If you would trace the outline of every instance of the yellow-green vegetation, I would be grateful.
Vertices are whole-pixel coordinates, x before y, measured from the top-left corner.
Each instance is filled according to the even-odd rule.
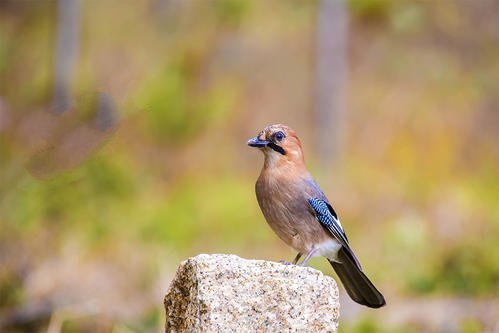
[[[344,151],[334,166],[320,165],[315,157],[313,112],[314,39],[317,3],[297,1],[269,2],[228,0],[207,1],[148,1],[108,2],[81,2],[79,51],[72,86],[75,109],[60,117],[51,112],[56,16],[56,1],[0,2],[0,280],[0,323],[12,312],[20,313],[41,301],[50,304],[30,321],[13,323],[13,330],[42,331],[59,316],[63,319],[62,331],[159,331],[163,325],[162,297],[180,259],[203,252],[230,252],[246,257],[290,260],[294,255],[268,228],[258,208],[253,187],[262,163],[262,155],[246,147],[245,141],[268,123],[283,122],[295,128],[303,141],[307,163],[337,210],[349,237],[366,270],[387,297],[388,306],[381,315],[349,315],[349,306],[340,322],[345,332],[400,332],[443,331],[445,327],[430,327],[416,319],[401,323],[387,319],[399,316],[389,304],[406,305],[415,299],[469,300],[475,304],[499,298],[499,94],[499,46],[497,4],[447,1],[438,3],[356,0],[347,2],[350,16],[348,102]],[[97,90],[107,92],[116,100],[118,124],[101,136],[94,129]],[[480,332],[494,325],[486,315],[473,312],[461,317],[452,328],[461,332]],[[104,301],[93,311],[66,309],[87,303],[84,294]],[[314,259],[311,264],[329,274],[333,271],[323,260]],[[84,142],[95,142],[91,149],[83,151]],[[102,290],[116,289],[116,295],[107,296]]]

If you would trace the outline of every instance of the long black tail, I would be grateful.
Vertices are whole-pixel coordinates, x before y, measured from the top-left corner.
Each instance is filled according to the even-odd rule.
[[[338,253],[338,260],[342,263],[335,262],[328,259],[344,286],[348,294],[355,302],[373,308],[378,308],[384,306],[386,303],[384,297],[376,288],[364,273],[344,247],[342,247]]]

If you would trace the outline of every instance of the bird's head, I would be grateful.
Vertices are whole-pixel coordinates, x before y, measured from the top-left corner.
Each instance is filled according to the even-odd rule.
[[[301,143],[294,130],[287,126],[280,124],[266,126],[256,137],[249,139],[247,144],[252,147],[258,148],[265,154],[265,162],[268,167],[277,163],[283,163],[287,162],[296,163],[303,163],[303,155]]]

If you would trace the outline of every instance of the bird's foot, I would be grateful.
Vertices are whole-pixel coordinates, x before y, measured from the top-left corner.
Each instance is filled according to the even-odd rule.
[[[301,253],[298,253],[294,259],[293,262],[288,262],[284,260],[280,260],[279,263],[286,265],[297,265],[298,261],[302,255]]]
[[[300,263],[302,264],[299,264],[299,266],[304,267],[306,267],[306,265],[310,258],[312,258],[313,255],[317,252],[317,248],[313,248],[307,255],[305,259]]]

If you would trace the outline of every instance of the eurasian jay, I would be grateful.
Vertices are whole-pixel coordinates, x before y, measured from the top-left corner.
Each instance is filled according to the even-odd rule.
[[[305,167],[301,143],[295,132],[285,125],[278,124],[268,126],[255,137],[247,141],[249,146],[259,148],[265,155],[264,165],[255,186],[257,199],[264,216],[270,226],[279,238],[299,252],[292,264],[297,264],[301,256],[305,254],[305,258],[300,265],[304,266],[311,257],[320,256],[326,257],[342,282],[349,296],[357,303],[374,308],[378,308],[386,304],[384,298],[363,272],[360,264],[349,244],[347,237],[337,215],[326,197]]]

